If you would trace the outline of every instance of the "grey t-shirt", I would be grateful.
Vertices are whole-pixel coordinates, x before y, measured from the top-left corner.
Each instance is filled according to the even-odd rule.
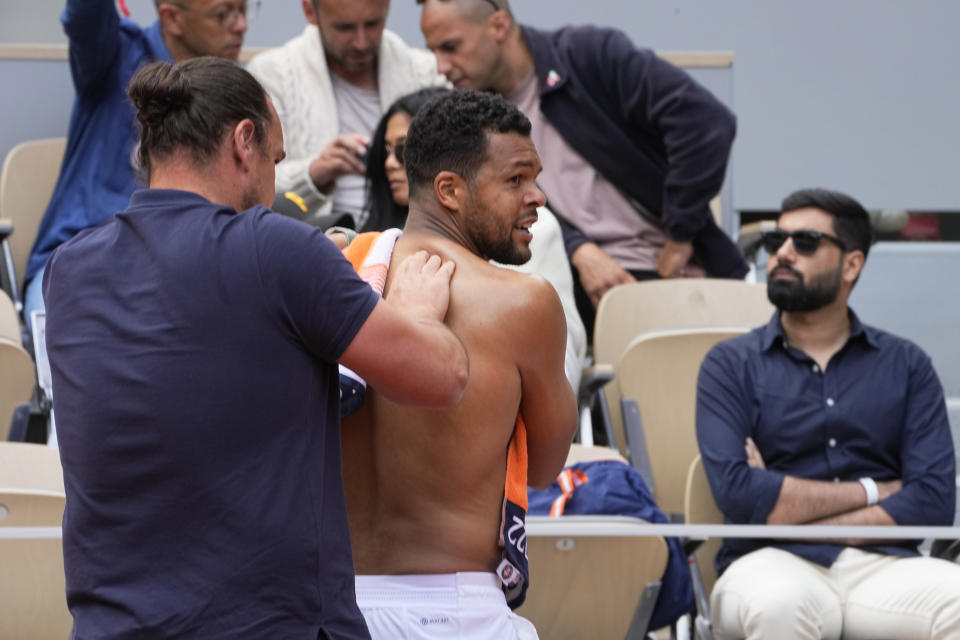
[[[330,74],[336,103],[339,129],[339,133],[361,133],[368,136],[372,135],[381,117],[381,106],[378,92],[358,87],[350,84],[335,74]],[[338,178],[332,206],[334,212],[350,212],[358,226],[362,223],[361,216],[365,201],[365,179],[363,175],[349,174]]]

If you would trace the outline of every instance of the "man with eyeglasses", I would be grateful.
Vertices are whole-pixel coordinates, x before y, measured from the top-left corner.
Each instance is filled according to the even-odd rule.
[[[533,123],[533,138],[545,165],[540,181],[550,206],[564,224],[564,241],[578,283],[578,307],[591,335],[595,309],[604,293],[614,286],[640,279],[702,275],[743,278],[748,269],[734,243],[715,223],[708,203],[720,191],[735,131],[734,115],[687,73],[655,55],[654,51],[636,47],[623,31],[589,26],[570,26],[554,31],[543,31],[515,22],[507,0],[417,0],[423,7],[421,26],[428,48],[436,54],[440,71],[457,87],[496,91],[518,106]]]
[[[361,227],[365,200],[365,157],[370,138],[382,114],[400,97],[423,87],[444,83],[443,77],[437,74],[435,58],[428,52],[408,47],[399,36],[384,28],[389,8],[389,0],[302,0],[302,7],[308,24],[303,33],[279,47],[253,58],[248,68],[267,89],[279,114],[287,141],[287,157],[277,168],[277,194],[297,202],[305,215],[312,217],[349,213],[357,229]]]
[[[872,236],[868,213],[850,196],[820,188],[797,191],[784,200],[776,229],[762,237],[768,254],[768,296],[778,309],[767,325],[716,346],[704,360],[699,376],[696,425],[700,449],[713,494],[728,523],[746,524],[901,525],[952,525],[955,507],[954,451],[942,389],[928,356],[913,343],[860,322],[847,303],[868,254]],[[720,576],[711,596],[712,625],[717,638],[899,638],[955,638],[960,625],[960,566],[940,559],[919,556],[915,540],[770,541],[726,539],[715,561]]]
[[[38,231],[25,273],[25,317],[29,323],[31,311],[44,309],[41,287],[43,272],[53,250],[82,230],[96,225],[125,208],[137,184],[133,159],[137,135],[135,112],[124,90],[136,71],[151,61],[180,61],[199,56],[216,56],[236,61],[240,52],[249,17],[259,2],[248,3],[242,0],[180,0],[176,2],[156,1],[158,19],[147,28],[119,16],[113,0],[68,0],[61,18],[69,40],[70,69],[77,94],[68,130],[67,146],[58,182]]]

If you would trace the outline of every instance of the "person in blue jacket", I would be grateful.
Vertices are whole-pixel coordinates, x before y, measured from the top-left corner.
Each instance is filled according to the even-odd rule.
[[[565,224],[565,244],[581,288],[579,305],[586,324],[592,325],[593,309],[611,286],[640,279],[702,275],[741,278],[748,269],[735,244],[715,223],[708,205],[722,185],[736,128],[735,116],[708,91],[685,72],[655,55],[653,51],[635,46],[621,30],[575,25],[555,31],[541,31],[515,22],[507,0],[417,0],[423,7],[421,26],[428,47],[436,54],[439,68],[456,87],[496,91],[515,103],[533,122],[533,138],[545,165],[540,181],[551,208]]]
[[[125,208],[136,186],[133,152],[137,137],[136,113],[126,94],[127,85],[136,71],[152,61],[180,61],[197,56],[214,56],[234,60],[238,58],[247,27],[248,3],[244,0],[181,0],[177,2],[156,1],[158,19],[147,29],[119,16],[113,0],[68,0],[61,19],[69,41],[69,61],[76,97],[69,124],[67,146],[58,182],[38,231],[25,273],[25,316],[29,324],[31,311],[44,309],[41,287],[43,271],[53,250],[82,230],[96,225]]]

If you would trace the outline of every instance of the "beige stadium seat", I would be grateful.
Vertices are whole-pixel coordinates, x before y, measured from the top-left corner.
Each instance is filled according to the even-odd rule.
[[[29,403],[35,384],[35,370],[33,361],[27,351],[21,346],[19,322],[11,300],[4,292],[0,291],[0,381],[0,440],[6,440],[15,408],[20,404]]]
[[[28,259],[38,229],[56,184],[66,146],[66,138],[53,138],[27,141],[19,144],[9,151],[4,161],[0,178],[0,219],[8,220],[12,228],[12,233],[4,244],[4,252],[10,259],[15,273],[11,280],[14,284],[13,301],[18,302]],[[8,268],[4,259],[4,268]]]
[[[598,307],[594,330],[593,365],[585,370],[580,396],[581,407],[590,404],[591,391],[615,375],[615,366],[632,340],[642,333],[660,329],[705,326],[758,326],[767,322],[775,309],[767,298],[765,285],[729,279],[674,279],[645,281],[613,287],[603,298]],[[615,444],[622,454],[627,455],[626,444],[617,434],[623,433],[618,384],[614,381],[601,388],[609,429],[616,439]]]
[[[694,562],[690,563],[696,596],[698,614],[695,623],[697,638],[705,640],[712,639],[711,622],[709,607],[709,596],[717,578],[714,559],[722,543],[721,538],[711,538],[698,546],[693,550]],[[723,516],[715,502],[700,455],[697,455],[690,465],[685,486],[684,511],[685,520],[689,524],[723,524]]]
[[[634,638],[642,640],[659,591],[661,578],[667,566],[668,548],[662,537],[583,535],[562,531],[555,535],[528,535],[527,539],[531,578],[531,585],[525,603],[516,611],[536,625],[540,638],[554,640],[612,639]],[[598,523],[618,521],[618,516],[598,516],[589,518]],[[559,531],[563,529],[567,516],[550,519]]]
[[[695,429],[696,388],[700,366],[708,351],[718,342],[749,332],[750,327],[696,327],[646,332],[633,340],[618,363],[616,370],[617,385],[627,411],[624,417],[625,431],[613,432],[618,440],[628,442],[631,462],[648,481],[657,503],[665,513],[683,514],[685,478],[690,463],[699,453]]]
[[[66,605],[61,539],[0,539],[0,638],[23,640],[65,640],[69,637],[72,621]],[[58,450],[39,444],[0,442],[0,531],[7,527],[56,527],[61,525],[65,499],[63,480]]]
[[[564,466],[568,467],[578,463],[611,460],[629,464],[629,461],[620,454],[618,450],[609,447],[599,446],[587,446],[576,443],[572,443],[566,462]]]

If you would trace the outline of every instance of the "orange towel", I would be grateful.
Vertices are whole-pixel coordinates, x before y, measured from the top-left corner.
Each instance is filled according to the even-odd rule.
[[[529,570],[525,526],[525,518],[527,507],[527,476],[528,460],[526,430],[522,416],[518,414],[514,431],[507,449],[507,465],[499,543],[502,548],[501,561],[497,568],[496,572],[500,579],[508,604],[515,609],[523,603],[529,583]]]

